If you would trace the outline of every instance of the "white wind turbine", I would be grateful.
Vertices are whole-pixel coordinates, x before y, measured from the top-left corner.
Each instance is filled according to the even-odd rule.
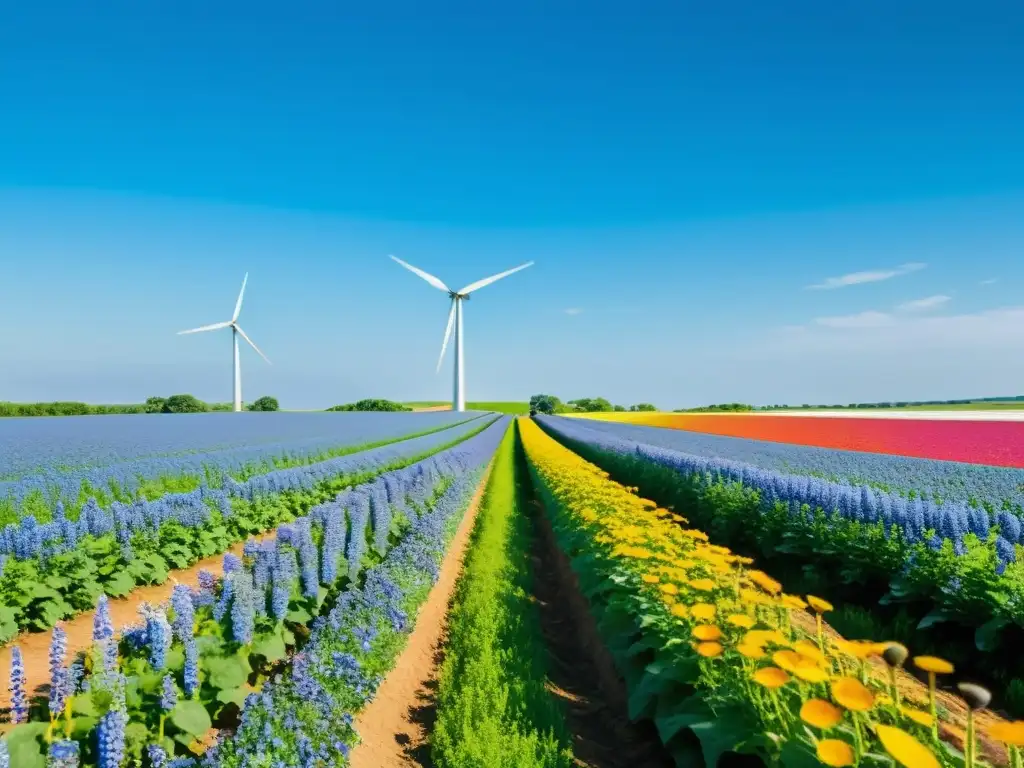
[[[436,370],[440,369],[454,325],[455,331],[454,374],[452,411],[465,411],[464,380],[463,328],[463,317],[462,302],[470,298],[469,294],[476,290],[521,270],[533,265],[533,260],[514,268],[472,283],[458,291],[454,291],[446,286],[440,279],[423,271],[392,255],[391,258],[402,266],[411,271],[436,288],[447,293],[452,301],[444,338]]]
[[[240,335],[269,365],[269,360],[247,335],[237,322],[241,307],[248,276],[246,272],[243,282],[235,307],[231,321],[217,323],[179,332],[178,335],[217,330],[228,327],[232,328],[233,362],[233,410],[239,413],[242,409],[241,380],[238,336]]]

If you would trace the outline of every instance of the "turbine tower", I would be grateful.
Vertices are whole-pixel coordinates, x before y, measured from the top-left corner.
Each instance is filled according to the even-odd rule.
[[[451,300],[447,325],[437,367],[439,372],[454,325],[455,333],[455,351],[452,411],[465,411],[464,376],[463,320],[463,301],[469,299],[472,292],[528,267],[534,265],[533,260],[514,268],[472,283],[458,291],[454,291],[446,286],[440,279],[423,271],[392,255],[391,258],[399,264],[417,275],[434,287],[448,294]]]
[[[241,307],[248,276],[246,272],[231,320],[179,332],[178,335],[217,330],[228,327],[232,328],[233,364],[233,411],[242,412],[242,406],[240,362],[238,335],[239,335],[270,365],[269,360],[247,335],[237,322]]]

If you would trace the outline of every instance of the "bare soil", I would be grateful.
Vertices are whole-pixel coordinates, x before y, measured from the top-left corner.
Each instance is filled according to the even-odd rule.
[[[569,731],[573,734],[573,750],[578,766],[589,768],[673,768],[674,762],[662,745],[653,724],[648,722],[630,723],[627,710],[628,694],[624,682],[615,669],[612,657],[599,637],[596,624],[567,557],[559,548],[541,503],[535,500],[530,503],[534,530],[532,559],[534,595],[540,610],[541,626],[548,652],[549,691],[563,702]]]
[[[415,626],[402,653],[372,700],[356,719],[355,728],[362,741],[351,751],[350,764],[355,768],[392,768],[429,765],[429,736],[434,720],[434,696],[436,692],[438,672],[443,659],[442,649],[446,623],[445,619],[463,563],[473,526],[490,472],[489,466],[451,542],[441,568],[439,577],[417,615]]]

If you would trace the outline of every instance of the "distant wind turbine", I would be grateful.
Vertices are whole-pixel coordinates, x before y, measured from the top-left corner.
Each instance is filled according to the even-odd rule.
[[[242,401],[239,345],[238,338],[239,334],[269,365],[269,360],[247,335],[237,322],[242,304],[248,276],[246,272],[243,282],[235,307],[231,321],[217,323],[179,332],[178,335],[217,330],[228,327],[232,328],[233,360],[233,411],[238,412],[242,411]]]
[[[469,299],[472,292],[528,267],[534,265],[533,260],[514,268],[472,283],[458,291],[451,290],[438,278],[423,271],[392,255],[392,259],[402,266],[411,271],[436,288],[447,293],[452,301],[443,342],[437,366],[439,372],[454,325],[455,331],[454,374],[452,410],[465,412],[464,379],[463,326],[463,317],[462,302]]]

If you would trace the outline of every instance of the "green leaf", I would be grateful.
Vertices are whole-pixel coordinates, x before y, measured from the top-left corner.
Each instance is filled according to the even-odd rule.
[[[818,759],[814,747],[802,741],[788,740],[785,744],[779,756],[779,762],[782,768],[819,768],[822,764]]]
[[[238,688],[219,691],[216,696],[217,701],[225,704],[234,703],[240,708],[243,706],[246,699],[251,692],[247,687],[243,686]]]
[[[1000,643],[1000,633],[1010,622],[1002,617],[997,617],[986,622],[976,629],[975,636],[975,642],[976,646],[980,651],[987,652],[992,651],[998,647]]]
[[[261,656],[271,663],[282,659],[286,657],[287,651],[284,638],[282,632],[274,632],[258,636],[254,641],[250,649],[252,654]]]
[[[126,570],[120,570],[115,573],[107,580],[103,582],[103,587],[106,594],[115,597],[121,597],[130,593],[136,585],[133,576]]]
[[[245,683],[249,672],[248,665],[243,663],[242,659],[236,656],[229,657],[213,657],[203,660],[203,667],[207,674],[207,682],[214,688],[220,690],[237,688]]]
[[[96,726],[100,719],[93,717],[73,717],[71,722],[72,726],[72,737],[76,739],[82,739],[89,735]]]
[[[662,742],[666,744],[682,730],[691,728],[695,724],[714,719],[714,715],[700,697],[693,696],[676,705],[671,708],[671,713],[656,717],[654,721]]]
[[[292,623],[304,625],[308,623],[312,618],[312,614],[303,607],[290,609],[285,618]]]
[[[140,750],[144,745],[150,741],[149,729],[143,723],[136,721],[130,721],[125,729],[126,739],[129,746],[129,751],[134,751],[130,748],[135,747]]]
[[[169,714],[170,721],[180,730],[196,738],[202,737],[212,726],[211,719],[205,708],[200,702],[192,700],[181,700]]]
[[[951,618],[942,608],[936,608],[923,617],[918,624],[917,629],[925,629],[939,623],[948,622]]]
[[[7,735],[6,740],[11,760],[11,765],[20,768],[45,768],[46,762],[44,752],[45,748],[41,740],[48,727],[48,723],[36,722],[30,722],[16,726]]]
[[[690,727],[700,741],[706,765],[711,766],[716,766],[721,755],[736,748],[750,731],[741,711],[733,710],[729,712],[721,712],[713,719],[694,724]]]

